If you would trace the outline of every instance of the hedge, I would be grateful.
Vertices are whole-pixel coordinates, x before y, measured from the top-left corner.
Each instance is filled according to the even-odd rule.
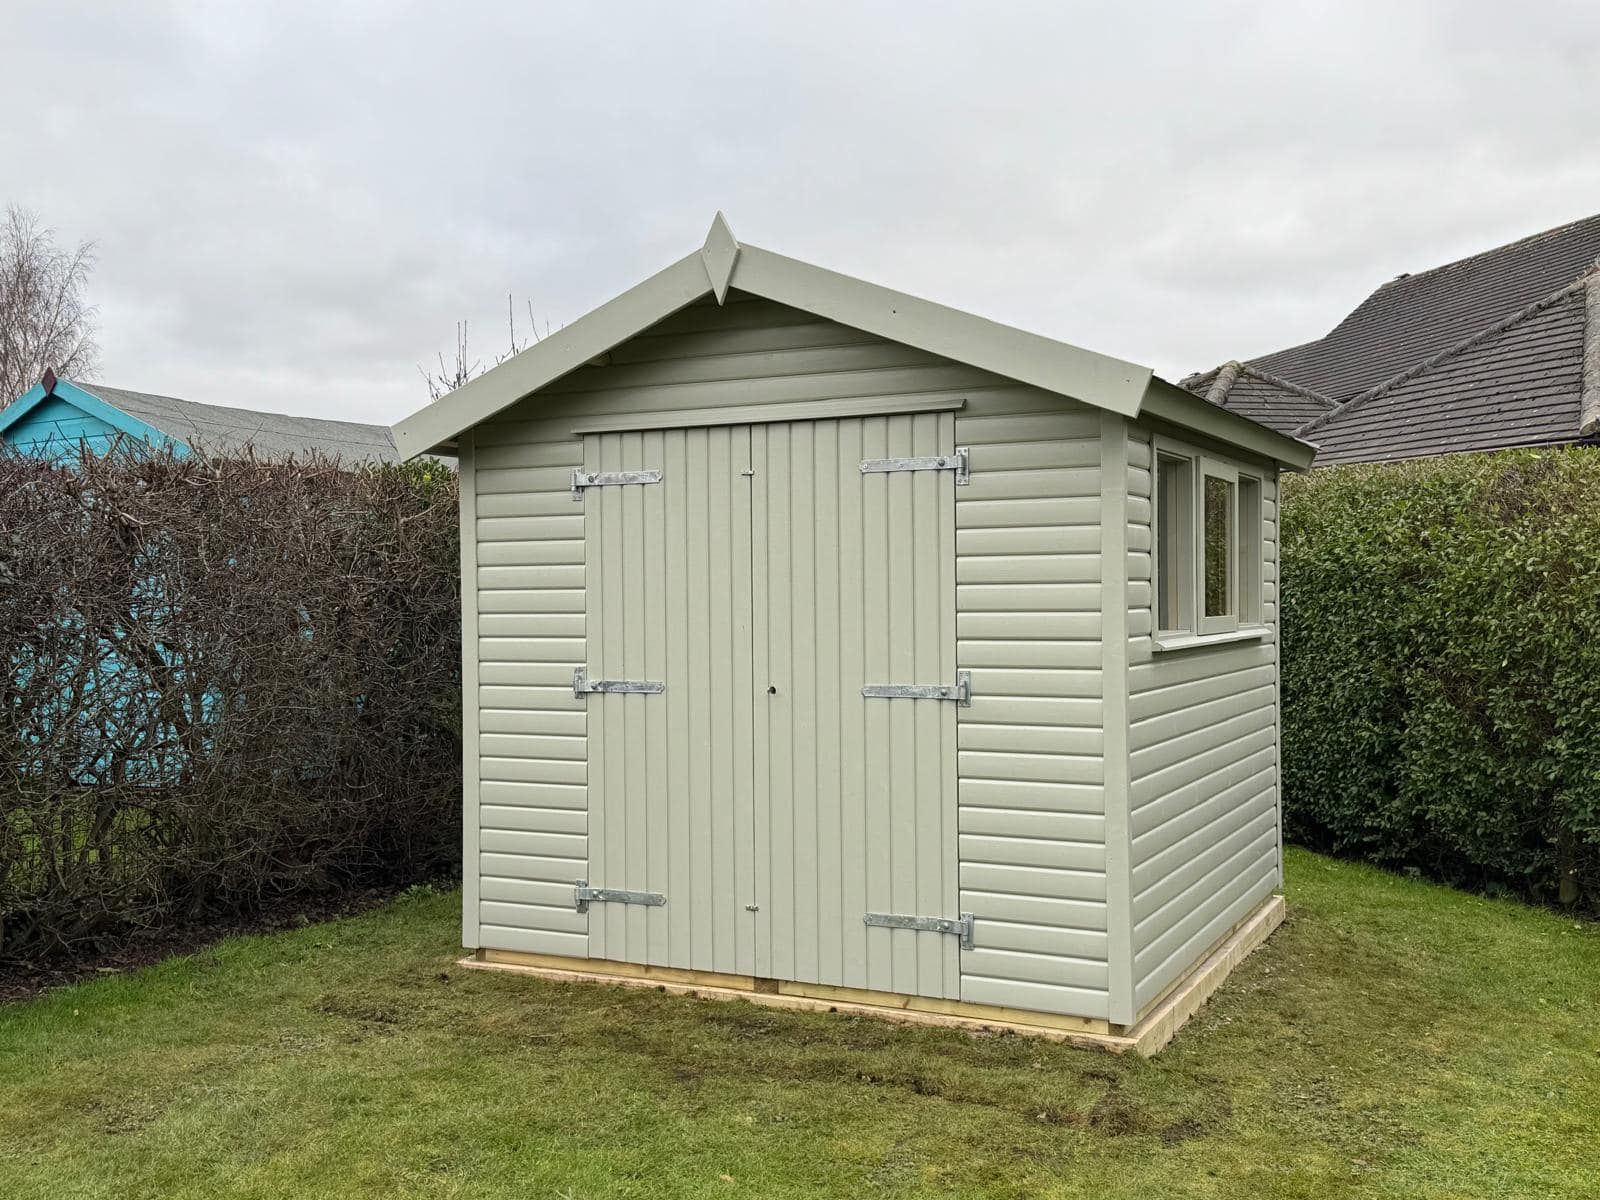
[[[247,456],[118,455],[63,464],[0,455],[0,658],[9,668],[0,673],[0,960],[90,951],[135,932],[246,912],[289,898],[433,877],[458,861],[460,752],[457,523],[454,475],[440,465],[344,470],[332,462],[262,463]]]
[[[1330,468],[1286,481],[1282,516],[1283,757],[1286,833],[1295,841],[1477,889],[1512,892],[1530,899],[1600,911],[1600,449],[1576,448],[1453,456],[1400,464]]]

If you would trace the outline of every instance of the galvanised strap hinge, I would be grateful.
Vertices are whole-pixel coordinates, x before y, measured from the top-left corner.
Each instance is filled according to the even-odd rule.
[[[974,913],[962,913],[959,919],[909,916],[879,913],[865,913],[863,919],[865,925],[895,929],[936,932],[957,935],[961,949],[974,949]]]
[[[613,693],[658,694],[666,692],[666,683],[658,681],[617,680],[591,680],[587,677],[586,668],[581,667],[574,669],[573,682],[573,692],[576,698],[592,693]]]
[[[954,700],[960,707],[970,707],[972,698],[971,671],[961,670],[956,673],[955,685],[885,684],[863,686],[862,695],[867,698],[900,698]]]
[[[592,487],[649,484],[660,483],[662,479],[662,470],[595,472],[586,472],[580,469],[573,469],[571,483],[572,500],[582,501],[585,489]]]
[[[586,879],[577,879],[575,883],[575,910],[586,913],[591,902],[631,904],[651,907],[664,906],[667,901],[663,893],[589,887]]]
[[[958,447],[952,455],[897,457],[863,460],[860,465],[860,473],[883,473],[921,470],[954,471],[956,485],[967,485],[970,480],[970,448]]]

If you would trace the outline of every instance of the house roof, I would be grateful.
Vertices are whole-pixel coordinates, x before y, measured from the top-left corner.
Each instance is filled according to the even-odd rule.
[[[1301,469],[1310,464],[1311,448],[1233,412],[1219,422],[1217,409],[1154,377],[1150,369],[895,291],[737,241],[722,213],[717,214],[703,246],[650,278],[399,423],[394,429],[395,443],[404,457],[454,448],[457,436],[705,296],[720,302],[734,289],[816,314],[884,338],[957,360],[1130,418],[1147,412]]]
[[[253,449],[261,457],[278,458],[315,452],[338,457],[348,462],[393,462],[399,460],[389,428],[383,426],[331,420],[214,405],[98,384],[51,379],[48,387],[41,383],[0,414],[0,434],[52,394],[89,409],[123,431],[142,438],[153,432],[186,446],[223,450]]]
[[[1228,387],[1213,395],[1226,367],[1185,379],[1185,386],[1222,404],[1254,411],[1256,418],[1319,444],[1318,464],[1402,458],[1446,452],[1569,442],[1579,437],[1585,347],[1600,338],[1600,317],[1585,320],[1586,298],[1600,252],[1600,214],[1413,275],[1404,275],[1381,286],[1323,338],[1241,363],[1239,379],[1258,381],[1237,402]],[[1293,394],[1261,385],[1269,376],[1300,390]],[[1317,398],[1326,403],[1319,413],[1310,407]]]
[[[1292,437],[1298,428],[1333,410],[1337,403],[1329,398],[1263,369],[1255,363],[1231,361],[1212,371],[1185,381],[1186,385],[1212,403],[1238,413]]]
[[[1600,423],[1600,370],[1585,371],[1586,352],[1592,368],[1600,363],[1600,289],[1594,274],[1558,290],[1352,399],[1326,415],[1301,427],[1302,434],[1319,444],[1319,462],[1327,464],[1389,460],[1452,452],[1571,443]]]

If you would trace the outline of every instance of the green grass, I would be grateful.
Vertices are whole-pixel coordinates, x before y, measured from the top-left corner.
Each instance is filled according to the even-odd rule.
[[[798,1014],[614,988],[559,985],[456,968],[457,896],[411,896],[369,915],[280,935],[231,940],[203,953],[0,1009],[0,1197],[481,1197],[1085,1196],[1097,1197],[1594,1196],[1600,1169],[1600,929],[1506,902],[1490,901],[1298,852],[1289,857],[1290,920],[1160,1058],[1143,1062],[1021,1038],[916,1029],[829,1014]]]

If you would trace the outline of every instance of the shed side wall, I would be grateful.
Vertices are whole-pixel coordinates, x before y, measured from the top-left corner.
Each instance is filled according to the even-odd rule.
[[[1152,445],[1150,430],[1131,425],[1129,445],[1128,567],[1129,571],[1129,810],[1134,1008],[1141,1011],[1198,961],[1212,944],[1267,897],[1280,882],[1278,764],[1277,472],[1267,468],[1262,488],[1262,617],[1271,632],[1259,641],[1164,652],[1154,650],[1151,577]]]
[[[957,398],[956,443],[972,447],[972,482],[957,490],[957,660],[973,673],[974,703],[958,712],[959,874],[963,909],[977,914],[979,948],[962,954],[962,999],[1092,1017],[1107,1015],[1101,705],[1100,422],[1088,407],[797,310],[733,293],[727,305],[695,304],[476,429],[474,454],[479,642],[481,940],[485,947],[583,956],[589,951],[583,923],[571,909],[571,880],[587,873],[584,706],[570,695],[571,672],[585,661],[583,509],[569,497],[570,471],[582,461],[576,426],[612,417],[653,421],[794,418],[796,403],[859,400],[885,405]],[[539,754],[511,754],[496,732],[540,733]]]

